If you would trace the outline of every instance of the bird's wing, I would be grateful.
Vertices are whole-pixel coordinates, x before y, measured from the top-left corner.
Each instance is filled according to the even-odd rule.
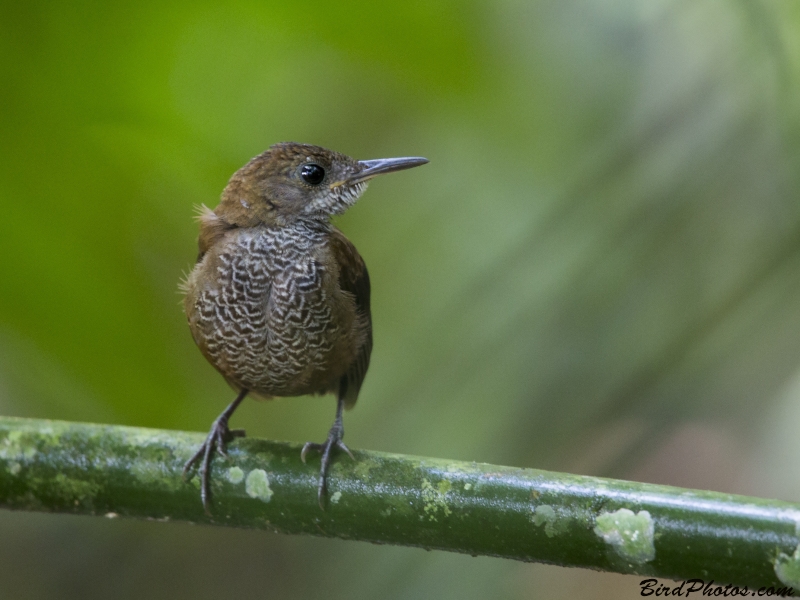
[[[339,397],[344,398],[346,408],[351,408],[355,403],[368,368],[373,344],[370,305],[370,285],[369,276],[365,263],[354,246],[339,230],[334,228],[332,239],[333,249],[338,261],[340,269],[339,283],[342,290],[352,294],[355,298],[357,313],[363,335],[356,358],[340,381]]]

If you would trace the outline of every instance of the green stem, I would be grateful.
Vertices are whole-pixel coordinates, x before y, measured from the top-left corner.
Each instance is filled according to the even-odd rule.
[[[699,578],[753,587],[786,585],[800,588],[799,506],[785,502],[551,472],[361,451],[355,451],[356,462],[338,454],[330,473],[328,502],[325,512],[317,505],[318,458],[302,464],[299,445],[244,438],[230,443],[228,458],[215,458],[212,482],[212,519],[203,514],[197,478],[183,482],[181,468],[206,436],[193,433],[0,417],[0,506],[6,508],[207,523],[388,543],[677,579]]]

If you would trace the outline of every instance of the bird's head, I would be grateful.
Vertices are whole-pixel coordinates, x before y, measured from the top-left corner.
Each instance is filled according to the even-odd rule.
[[[261,224],[284,226],[300,219],[314,219],[327,220],[331,215],[343,213],[353,205],[366,188],[368,181],[375,176],[425,164],[429,160],[419,157],[409,157],[358,161],[350,157],[321,147],[291,142],[274,144],[268,150],[254,158],[232,176],[222,195],[221,202],[213,212],[229,224],[246,227]]]

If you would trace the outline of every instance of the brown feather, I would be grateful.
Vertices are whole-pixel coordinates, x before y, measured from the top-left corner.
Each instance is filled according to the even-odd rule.
[[[220,240],[226,232],[236,227],[221,218],[213,211],[204,205],[200,205],[197,218],[200,224],[200,231],[198,241],[198,256],[196,262],[199,262],[208,251],[212,247]]]
[[[362,334],[362,341],[357,351],[356,358],[340,381],[339,395],[344,397],[346,409],[352,408],[355,404],[368,369],[373,343],[372,326],[370,304],[370,283],[368,271],[365,263],[353,244],[338,229],[334,228],[330,240],[332,252],[340,266],[339,283],[342,290],[353,295],[356,303],[357,317]]]

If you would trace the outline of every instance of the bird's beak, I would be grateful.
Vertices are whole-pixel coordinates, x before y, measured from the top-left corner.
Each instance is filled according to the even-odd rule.
[[[411,168],[423,165],[429,162],[428,159],[420,157],[404,157],[400,158],[394,158],[359,161],[362,170],[349,177],[346,182],[348,184],[356,184],[370,179],[378,175],[384,174]]]

